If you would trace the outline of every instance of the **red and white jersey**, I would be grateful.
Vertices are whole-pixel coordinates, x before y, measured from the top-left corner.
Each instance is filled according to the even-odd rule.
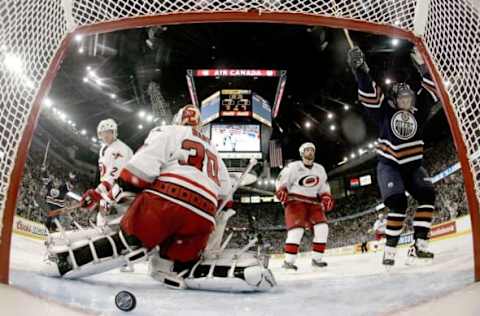
[[[330,187],[327,181],[327,175],[323,166],[319,164],[315,163],[310,167],[304,165],[303,161],[296,161],[291,163],[282,170],[277,180],[276,187],[278,191],[281,188],[286,188],[288,192],[288,198],[293,199],[298,198],[307,201],[309,200],[317,202],[318,200],[318,195],[325,193],[330,193]]]
[[[144,144],[135,154],[127,164],[126,171],[137,177],[142,181],[150,184],[146,191],[155,194],[180,205],[215,223],[214,215],[218,206],[218,201],[227,198],[232,187],[227,168],[214,147],[210,143],[209,139],[189,126],[164,126],[155,128],[151,131]]]
[[[126,164],[131,158],[133,156],[133,152],[130,147],[120,140],[118,139],[109,145],[103,145],[100,150],[98,162],[99,166],[100,174],[100,185],[104,184],[105,189],[109,190],[115,181],[119,176],[121,171]]]
[[[386,225],[387,223],[386,219],[381,219],[383,220],[377,219],[374,224],[373,226],[373,230],[378,234],[385,234]]]

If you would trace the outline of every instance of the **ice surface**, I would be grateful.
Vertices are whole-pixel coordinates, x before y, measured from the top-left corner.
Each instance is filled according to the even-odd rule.
[[[137,264],[135,273],[122,273],[117,270],[86,279],[75,281],[46,278],[38,273],[39,264],[44,254],[42,242],[14,235],[12,245],[11,283],[36,295],[89,311],[106,315],[125,315],[114,306],[114,296],[121,290],[130,290],[137,297],[137,308],[128,315],[302,315],[374,315],[385,314],[440,297],[467,286],[473,283],[473,261],[471,236],[467,235],[434,242],[431,245],[436,257],[433,264],[413,267],[404,265],[407,248],[400,248],[397,258],[397,264],[393,270],[387,273],[381,265],[381,253],[328,257],[324,258],[330,265],[324,270],[314,270],[310,265],[310,256],[301,257],[298,261],[299,272],[286,272],[281,269],[281,261],[272,259],[270,265],[277,279],[279,286],[272,292],[250,294],[204,292],[191,290],[181,291],[165,289],[145,274],[146,268],[145,264]]]

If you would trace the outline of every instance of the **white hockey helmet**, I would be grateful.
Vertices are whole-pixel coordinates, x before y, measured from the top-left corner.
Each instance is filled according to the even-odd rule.
[[[187,104],[187,105],[183,107],[177,112],[172,121],[173,126],[174,125],[183,125],[196,126],[200,125],[200,123],[201,117],[200,119],[201,114],[200,110],[195,106],[191,104]]]
[[[301,157],[303,158],[305,149],[309,148],[313,148],[314,152],[316,149],[314,144],[310,142],[307,142],[303,144],[299,147],[299,152]]]
[[[97,135],[100,139],[100,133],[102,132],[109,131],[109,130],[113,131],[114,139],[118,138],[117,137],[117,124],[113,119],[109,118],[110,119],[107,119],[100,121],[97,127]]]

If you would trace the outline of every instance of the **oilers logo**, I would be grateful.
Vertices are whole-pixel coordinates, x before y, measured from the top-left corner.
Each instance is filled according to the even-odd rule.
[[[318,176],[312,175],[306,175],[298,180],[298,184],[301,186],[306,187],[313,187],[319,184],[320,180]]]
[[[60,191],[59,190],[54,188],[55,189],[51,189],[50,192],[50,196],[54,198],[55,198],[59,197],[60,193]]]
[[[412,113],[405,111],[397,111],[393,116],[391,120],[391,128],[393,132],[396,137],[402,140],[407,140],[413,137],[416,133],[418,125],[416,120]]]

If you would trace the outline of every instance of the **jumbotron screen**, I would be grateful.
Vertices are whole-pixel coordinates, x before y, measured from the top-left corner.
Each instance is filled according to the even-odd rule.
[[[212,124],[211,129],[211,140],[213,144],[219,152],[260,152],[260,126],[255,124]]]

